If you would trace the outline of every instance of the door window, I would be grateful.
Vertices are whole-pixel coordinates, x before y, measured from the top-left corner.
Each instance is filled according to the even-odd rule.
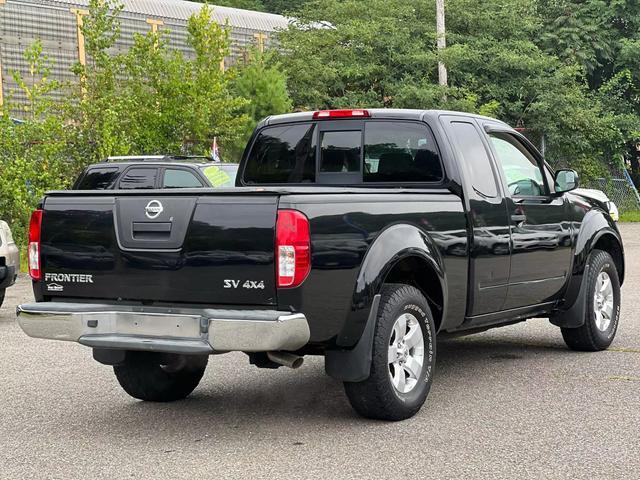
[[[537,160],[526,148],[523,144],[510,134],[504,133],[491,133],[490,136],[492,144],[496,151],[498,161],[503,171],[510,194],[516,197],[543,196],[547,194],[547,190],[542,170]]]
[[[195,188],[202,187],[202,184],[198,178],[190,171],[181,169],[171,169],[167,168],[164,172],[163,184],[163,188]]]
[[[391,122],[373,121],[365,123],[364,182],[398,182],[403,183],[426,182],[437,182],[442,180],[443,172],[438,152],[432,134],[425,125],[407,122]]]
[[[485,197],[497,197],[497,188],[496,181],[488,154],[483,143],[480,135],[473,123],[454,121],[451,125],[454,136],[463,158],[464,163],[468,166],[473,187],[475,191]]]
[[[119,189],[155,189],[157,173],[157,168],[131,168],[128,169],[119,183]]]

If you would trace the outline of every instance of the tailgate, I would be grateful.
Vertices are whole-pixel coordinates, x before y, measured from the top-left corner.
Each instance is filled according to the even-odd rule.
[[[276,301],[274,254],[274,241],[278,194],[254,194],[184,195],[138,191],[134,194],[97,195],[93,196],[66,194],[45,198],[41,243],[43,278],[42,293],[46,296],[214,304],[274,305]]]

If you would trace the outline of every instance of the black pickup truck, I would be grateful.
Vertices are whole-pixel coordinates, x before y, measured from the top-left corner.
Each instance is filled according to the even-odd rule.
[[[356,412],[368,417],[392,420],[406,419],[418,411],[428,395],[434,373],[437,334],[445,332],[475,332],[536,317],[550,318],[572,350],[605,350],[613,340],[619,322],[620,290],[625,270],[622,239],[604,204],[572,192],[579,180],[573,170],[552,171],[528,139],[499,120],[457,112],[405,110],[333,110],[273,116],[261,121],[246,148],[234,189],[60,191],[48,193],[31,219],[29,254],[36,303],[18,306],[18,323],[29,336],[78,342],[92,348],[95,360],[113,367],[120,385],[136,399],[166,401],[185,398],[199,383],[210,355],[240,350],[259,368],[298,367],[304,355],[324,355],[327,374],[344,382],[347,395]]]

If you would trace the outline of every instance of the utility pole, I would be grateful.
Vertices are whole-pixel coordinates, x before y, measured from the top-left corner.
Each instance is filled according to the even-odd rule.
[[[445,0],[436,0],[436,22],[437,44],[438,53],[446,47],[445,28],[445,6],[444,4]],[[448,83],[447,78],[447,71],[446,67],[442,61],[439,61],[438,66],[438,72],[439,84],[446,87]]]

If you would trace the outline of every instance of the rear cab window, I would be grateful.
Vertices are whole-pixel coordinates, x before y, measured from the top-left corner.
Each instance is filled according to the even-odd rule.
[[[156,188],[156,181],[158,173],[158,169],[156,168],[142,167],[144,168],[129,168],[120,179],[119,184],[119,189],[152,189]]]
[[[316,162],[317,140],[315,134],[316,127],[314,123],[299,123],[287,125],[267,127],[260,132],[253,145],[245,166],[243,178],[246,184],[279,184],[314,183],[316,176]]]
[[[117,167],[101,167],[97,168],[90,168],[80,177],[74,185],[72,189],[79,190],[100,190],[109,189],[113,184],[118,176],[119,170]]]
[[[302,184],[306,183],[351,185],[364,184],[395,184],[440,183],[445,176],[439,152],[430,128],[424,123],[417,121],[365,119],[354,120],[309,122],[266,127],[258,134],[246,159],[242,180],[246,184]]]

